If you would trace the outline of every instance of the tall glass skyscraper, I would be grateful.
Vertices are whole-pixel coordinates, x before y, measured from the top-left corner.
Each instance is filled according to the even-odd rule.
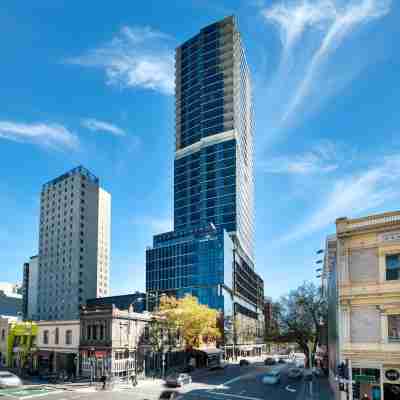
[[[250,75],[244,51],[234,17],[229,17],[208,27],[176,49],[176,141],[174,187],[174,219],[175,229],[185,229],[212,222],[215,226],[222,226],[233,237],[235,244],[242,249],[249,258],[253,260],[254,217],[253,146],[253,116]]]
[[[196,295],[201,302],[221,311],[224,316],[224,327],[232,326],[233,313],[246,329],[246,334],[253,329],[255,336],[261,336],[263,301],[263,280],[255,273],[253,249],[254,233],[253,120],[250,75],[235,18],[231,16],[204,28],[195,36],[176,49],[176,140],[174,168],[174,231],[154,236],[152,248],[146,250],[146,289],[152,304],[162,292],[180,297],[187,293]]]

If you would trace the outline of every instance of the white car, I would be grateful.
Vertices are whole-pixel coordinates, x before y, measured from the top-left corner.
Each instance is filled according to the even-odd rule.
[[[262,381],[264,384],[268,384],[272,385],[280,383],[281,379],[281,376],[279,371],[277,370],[271,370],[271,371],[267,373],[263,376]]]
[[[17,387],[22,386],[23,383],[19,377],[7,371],[0,371],[0,388]]]
[[[192,379],[191,376],[186,373],[177,373],[179,374],[174,374],[167,377],[166,381],[166,385],[169,386],[180,387],[186,384],[188,384],[192,383]]]

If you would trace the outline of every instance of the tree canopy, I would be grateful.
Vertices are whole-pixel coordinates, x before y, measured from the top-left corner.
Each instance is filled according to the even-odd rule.
[[[298,344],[306,356],[309,364],[311,359],[311,355],[315,353],[321,337],[321,329],[323,324],[326,323],[327,310],[327,306],[320,287],[308,282],[304,282],[301,286],[291,292],[286,296],[281,297],[280,301],[274,304],[274,315],[277,320],[276,325],[277,329],[271,332],[270,339],[282,342],[294,342]],[[311,353],[308,345],[312,345]]]
[[[167,296],[161,296],[159,308],[157,313],[160,318],[164,319],[167,328],[171,331],[175,331],[178,336],[182,337],[185,346],[189,348],[198,347],[205,343],[215,342],[219,338],[221,334],[217,324],[218,316],[217,311],[199,303],[194,296],[188,295],[183,298],[179,299]]]

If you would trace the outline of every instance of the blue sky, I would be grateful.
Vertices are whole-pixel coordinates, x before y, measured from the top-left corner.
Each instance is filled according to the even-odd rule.
[[[4,0],[0,12],[0,42],[2,53],[0,68],[1,107],[0,112],[0,204],[1,280],[21,280],[23,262],[37,252],[39,196],[42,183],[81,163],[100,177],[102,186],[112,194],[112,261],[111,284],[113,295],[144,288],[144,252],[153,235],[171,228],[172,210],[172,177],[174,134],[173,51],[178,44],[195,34],[203,26],[231,14],[237,15],[253,77],[256,126],[255,136],[256,210],[256,269],[264,276],[266,293],[275,298],[307,279],[315,279],[315,253],[323,244],[325,235],[333,232],[335,218],[399,209],[400,126],[400,54],[397,49],[400,38],[400,3],[387,0],[199,1],[95,2],[84,2],[56,0],[28,2]]]

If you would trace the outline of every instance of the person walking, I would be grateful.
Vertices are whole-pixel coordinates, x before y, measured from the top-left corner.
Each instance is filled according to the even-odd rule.
[[[102,390],[105,390],[106,388],[106,379],[107,381],[106,375],[103,374],[101,377],[102,386]]]

